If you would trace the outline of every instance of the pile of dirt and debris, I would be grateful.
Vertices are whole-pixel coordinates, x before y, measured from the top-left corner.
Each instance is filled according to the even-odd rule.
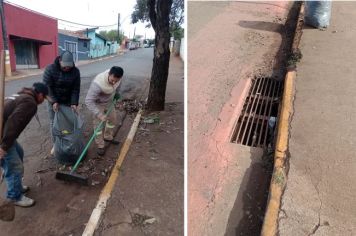
[[[145,103],[143,101],[133,100],[124,100],[123,102],[123,106],[124,110],[130,114],[137,112],[141,109],[145,107]],[[121,108],[121,104],[118,104],[117,107],[120,108]]]

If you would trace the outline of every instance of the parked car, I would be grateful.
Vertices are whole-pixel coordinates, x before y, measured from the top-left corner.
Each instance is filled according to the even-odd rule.
[[[138,48],[139,47],[139,43],[137,42],[130,42],[129,46],[129,50],[134,50]]]
[[[135,44],[131,43],[129,45],[129,50],[133,50],[136,49]]]
[[[143,44],[144,48],[149,48],[151,46],[148,44],[144,44],[144,46]]]

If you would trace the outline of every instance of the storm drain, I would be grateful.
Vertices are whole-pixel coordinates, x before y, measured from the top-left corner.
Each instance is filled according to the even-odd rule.
[[[245,101],[245,103],[240,116],[234,130],[231,142],[253,147],[266,147],[273,135],[275,125],[278,113],[278,109],[282,92],[282,82],[269,78],[255,78],[252,83],[248,96]]]

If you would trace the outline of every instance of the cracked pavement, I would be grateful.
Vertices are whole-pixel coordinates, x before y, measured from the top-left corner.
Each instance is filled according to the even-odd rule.
[[[287,184],[282,200],[282,205],[279,217],[279,236],[323,235],[327,236],[344,235],[356,235],[356,188],[355,184],[356,172],[355,146],[356,140],[356,100],[355,65],[356,55],[349,50],[356,47],[355,37],[356,33],[354,26],[351,22],[355,21],[356,2],[333,2],[332,9],[331,24],[325,31],[304,27],[300,47],[303,57],[301,61],[297,66],[296,91],[294,105],[294,116],[291,122],[291,133],[289,143],[290,156]]]

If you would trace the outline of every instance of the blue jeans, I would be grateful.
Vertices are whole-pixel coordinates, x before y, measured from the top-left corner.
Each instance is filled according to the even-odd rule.
[[[22,195],[22,180],[24,172],[23,160],[24,154],[23,149],[17,141],[15,141],[12,147],[8,151],[4,157],[1,162],[1,166],[4,171],[4,175],[7,186],[7,198],[11,200],[15,200],[16,201],[20,199]]]

